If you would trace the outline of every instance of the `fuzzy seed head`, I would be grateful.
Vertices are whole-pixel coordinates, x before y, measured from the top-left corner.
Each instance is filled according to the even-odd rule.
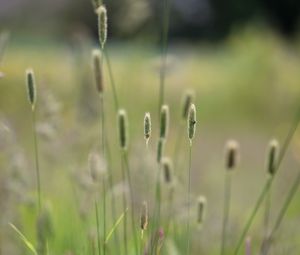
[[[149,112],[148,111],[145,115],[144,120],[144,137],[146,141],[147,143],[149,139],[150,139],[151,133],[151,117]]]
[[[225,153],[226,153],[225,157],[226,163],[225,161],[227,170],[232,170],[237,166],[239,158],[239,147],[238,143],[234,140],[231,140],[227,142],[226,147]]]
[[[279,144],[277,140],[272,140],[269,145],[269,149],[267,161],[267,168],[268,172],[270,175],[274,175],[274,173],[275,173],[278,161],[279,149]]]
[[[182,119],[185,120],[189,117],[188,116],[189,110],[191,105],[194,100],[194,92],[191,90],[187,90],[184,95],[182,102]]]
[[[146,201],[144,201],[142,205],[141,215],[140,222],[141,225],[140,226],[142,231],[145,231],[147,229],[148,223],[148,206]]]
[[[93,50],[92,55],[93,68],[95,83],[97,90],[99,93],[103,93],[104,81],[103,80],[103,74],[101,58],[102,57],[101,54],[100,50]]]
[[[188,136],[191,142],[194,137],[196,128],[196,109],[194,104],[191,104],[189,109],[188,118]]]
[[[36,89],[34,73],[32,69],[27,69],[26,72],[26,83],[27,89],[28,99],[33,109],[35,107],[36,99]]]
[[[164,141],[166,141],[162,138],[161,137],[158,141],[157,150],[157,162],[160,163],[163,155],[164,149]]]
[[[167,105],[163,105],[161,109],[160,120],[160,138],[162,138],[166,139],[167,137],[169,125],[169,107]]]
[[[98,16],[98,32],[99,40],[102,50],[104,47],[105,43],[107,39],[107,11],[105,6],[104,5],[100,5],[96,11],[96,12]]]
[[[95,152],[91,152],[88,157],[88,165],[90,173],[92,179],[95,183],[101,180],[101,178],[105,177],[105,176],[107,172],[106,162],[96,153]]]
[[[166,184],[171,184],[173,180],[172,181],[173,176],[172,173],[173,167],[171,159],[169,158],[164,157],[161,161],[162,165],[163,171],[164,180]]]
[[[119,141],[120,147],[124,150],[128,149],[127,148],[128,138],[127,132],[128,127],[127,114],[125,110],[124,109],[120,109],[118,113],[118,118],[119,136]]]
[[[205,217],[206,205],[207,204],[206,199],[204,196],[199,196],[197,200],[197,222],[200,226],[203,222]]]

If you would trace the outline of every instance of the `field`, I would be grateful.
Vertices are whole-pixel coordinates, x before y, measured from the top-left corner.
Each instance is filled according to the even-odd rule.
[[[144,41],[122,42],[107,41],[106,45],[120,106],[127,111],[129,140],[127,156],[132,186],[131,194],[128,181],[122,174],[122,168],[127,168],[127,161],[119,147],[118,123],[108,65],[104,60],[104,107],[103,109],[93,80],[91,50],[99,46],[97,42],[87,38],[78,38],[71,44],[51,38],[20,38],[11,36],[1,68],[5,76],[0,79],[0,145],[1,149],[0,164],[0,254],[33,254],[37,248],[39,255],[46,254],[124,254],[123,231],[125,217],[127,222],[127,254],[135,254],[134,236],[131,226],[132,215],[135,223],[135,232],[139,240],[139,254],[186,254],[186,242],[190,240],[190,254],[220,254],[220,248],[223,214],[225,166],[225,143],[231,139],[238,141],[240,158],[236,169],[232,170],[231,205],[227,228],[225,254],[233,254],[240,236],[268,177],[266,167],[268,145],[271,139],[277,139],[282,148],[299,108],[300,78],[299,41],[286,42],[267,28],[249,27],[243,30],[235,31],[223,44],[170,42],[166,64],[165,101],[170,110],[170,127],[164,154],[174,160],[174,187],[161,180],[157,186],[157,172],[163,169],[156,163],[157,145],[160,131],[159,114],[159,73],[161,66],[159,49]],[[270,228],[272,228],[291,188],[299,172],[300,133],[295,131],[271,188]],[[300,195],[296,192],[272,241],[270,254],[298,254],[300,250],[299,229]],[[25,72],[28,67],[33,68],[37,85],[36,121],[42,204],[42,208],[48,208],[45,226],[41,224],[43,218],[37,209],[36,171],[31,108],[27,98]],[[196,133],[192,143],[191,166],[191,203],[188,207],[187,192],[189,161],[189,143],[186,120],[182,120],[182,97],[187,89],[194,89],[197,114]],[[258,253],[265,233],[264,224],[265,201],[263,201],[251,227],[246,236],[251,238],[251,251],[247,255]],[[143,122],[145,112],[150,112],[152,120],[152,133],[147,147],[145,143]],[[206,197],[205,217],[202,224],[197,223],[197,199],[199,195]],[[141,238],[140,220],[143,201],[148,203],[148,227]],[[91,155],[97,154],[96,166],[100,173],[100,180],[95,181],[90,177]],[[9,223],[17,227],[34,246],[33,251],[29,249]],[[105,246],[103,241],[116,222],[113,212],[114,201],[117,218],[122,217]],[[161,225],[155,216],[158,199],[156,189],[160,185]],[[105,140],[102,136],[101,109],[105,110]],[[95,216],[95,200],[97,205],[100,235],[97,231]],[[190,223],[190,239],[185,231],[188,217]],[[155,251],[146,252],[153,242],[157,246]],[[150,241],[159,229],[158,242]],[[179,138],[180,142],[178,153],[174,152]],[[239,254],[244,254],[244,239]],[[128,209],[124,211],[124,193]],[[46,248],[39,246],[46,238]],[[170,204],[172,189],[174,198]],[[170,219],[170,230],[166,230]],[[102,156],[103,145],[106,153]]]

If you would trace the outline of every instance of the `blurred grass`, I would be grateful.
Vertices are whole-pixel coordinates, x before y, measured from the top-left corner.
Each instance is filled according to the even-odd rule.
[[[233,246],[238,234],[260,190],[265,178],[264,165],[265,149],[269,140],[274,137],[283,140],[300,101],[300,74],[299,41],[286,42],[271,31],[249,27],[247,29],[234,33],[223,43],[213,45],[206,43],[185,43],[175,42],[171,44],[166,85],[166,102],[170,105],[171,115],[171,138],[167,145],[167,154],[173,153],[174,139],[180,117],[181,96],[186,88],[191,88],[196,91],[199,122],[195,144],[193,168],[193,190],[195,194],[204,194],[208,197],[209,213],[204,227],[208,230],[200,235],[201,241],[193,248],[208,254],[216,254],[219,250],[204,242],[211,238],[215,241],[219,234],[223,176],[223,145],[228,138],[234,138],[240,141],[242,158],[240,169],[233,178],[233,207],[231,219],[232,239],[228,241]],[[12,38],[1,69],[7,75],[0,81],[0,117],[8,119],[17,135],[17,140],[25,149],[25,153],[30,159],[32,155],[30,112],[26,97],[24,70],[29,66],[34,68],[38,84],[38,96],[45,90],[51,93],[62,106],[60,114],[60,123],[54,143],[49,144],[45,140],[41,140],[43,178],[42,183],[45,195],[55,202],[55,213],[57,228],[63,223],[67,227],[58,234],[61,241],[68,235],[68,241],[55,244],[54,250],[58,252],[76,246],[78,250],[87,248],[79,246],[82,230],[80,224],[71,224],[78,221],[78,215],[63,214],[66,198],[60,196],[63,192],[70,199],[72,188],[65,182],[74,172],[85,168],[87,156],[90,150],[98,146],[99,141],[95,140],[99,132],[98,114],[99,106],[91,77],[90,54],[93,44],[89,39],[80,44],[70,45],[55,41]],[[142,120],[145,112],[150,110],[153,120],[153,138],[158,132],[157,122],[159,50],[142,43],[120,43],[109,42],[108,47],[121,105],[128,110],[130,122],[130,132],[133,167],[137,173],[143,168],[144,160],[141,164],[136,162],[144,152]],[[287,170],[280,173],[274,187],[274,208],[280,208],[280,205],[298,166],[297,157],[299,136],[289,152],[283,166]],[[112,142],[112,153],[117,153],[116,123],[109,80],[105,69],[108,97],[107,102],[109,138]],[[300,204],[295,202],[289,211],[289,220],[298,222],[297,218],[300,208]],[[254,227],[256,234],[252,232],[254,245],[259,246],[261,223],[258,219]],[[118,177],[120,158],[116,158],[112,164]],[[33,220],[23,212],[28,231]],[[45,103],[41,99],[38,103],[38,112],[42,111]],[[155,151],[156,141],[150,140],[150,150]],[[187,165],[181,164],[179,170],[184,173]],[[180,157],[186,158],[185,152]],[[294,201],[299,201],[299,194]],[[289,236],[294,233],[291,228]],[[68,218],[68,223],[64,222]]]

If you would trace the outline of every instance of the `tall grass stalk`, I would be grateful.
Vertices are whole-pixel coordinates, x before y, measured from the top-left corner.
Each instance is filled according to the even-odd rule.
[[[288,148],[293,137],[295,132],[296,132],[299,122],[300,118],[300,107],[297,111],[295,118],[293,121],[286,137],[283,144],[282,149],[279,154],[277,163],[275,168],[274,169],[274,174],[267,179],[260,194],[248,219],[245,224],[241,234],[239,238],[233,254],[235,255],[239,254],[239,252],[247,234],[260,207],[263,202],[265,197],[268,193],[270,189],[272,183],[280,168],[280,166]]]
[[[188,175],[188,181],[187,200],[188,205],[187,220],[187,243],[186,254],[189,255],[190,253],[190,213],[191,193],[191,178],[192,158],[192,142],[195,135],[196,125],[196,109],[194,104],[191,104],[189,110],[187,123],[187,127],[189,142],[189,146]]]
[[[32,124],[33,139],[34,145],[34,153],[35,161],[36,175],[37,195],[37,199],[38,211],[40,214],[41,208],[41,191],[40,170],[39,164],[38,145],[38,141],[36,127],[36,103],[37,97],[35,80],[34,73],[32,69],[27,69],[26,72],[26,83],[28,99],[31,106]]]
[[[220,254],[222,255],[225,253],[226,241],[227,234],[228,230],[228,222],[230,213],[231,195],[231,184],[232,172],[236,166],[237,165],[238,157],[238,146],[237,142],[232,140],[232,141],[227,142],[226,147],[226,153],[225,157],[226,163],[226,169],[224,185],[224,196],[223,217],[222,230],[221,247]]]
[[[300,172],[299,170],[296,178],[293,183],[293,184],[290,189],[282,207],[280,211],[279,212],[278,217],[276,218],[274,226],[271,231],[268,237],[268,238],[262,247],[261,252],[262,255],[267,255],[271,246],[271,244],[273,240],[275,235],[281,224],[284,217],[289,206],[299,187],[300,183]]]
[[[95,213],[96,223],[97,237],[97,241],[98,255],[101,255],[101,249],[100,234],[100,229],[99,214],[98,206],[96,198],[95,199],[95,203],[94,201],[95,207]]]

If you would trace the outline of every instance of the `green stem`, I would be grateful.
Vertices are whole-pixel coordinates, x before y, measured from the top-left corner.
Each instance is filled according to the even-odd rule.
[[[35,109],[36,108],[32,107],[32,124],[33,128],[34,146],[35,159],[36,173],[37,192],[38,198],[37,197],[38,207],[38,211],[40,214],[41,208],[41,188],[40,173],[39,162],[38,149],[38,145],[36,127],[36,116]]]
[[[131,178],[129,162],[128,158],[128,154],[127,150],[124,150],[123,153],[123,157],[124,157],[126,173],[129,186],[130,197],[131,203],[131,217],[132,229],[134,241],[135,251],[137,255],[138,253],[138,242],[136,228],[135,223],[136,223],[135,219],[134,210],[134,199],[132,182]]]
[[[96,221],[97,237],[98,253],[98,255],[101,255],[101,251],[100,236],[100,231],[99,220],[99,216],[98,207],[96,199],[95,200],[95,213]]]
[[[266,245],[263,255],[267,255],[270,248],[272,239],[273,239],[275,234],[280,226],[288,208],[293,198],[296,193],[300,183],[300,170],[287,196],[281,209],[273,227],[268,238],[268,242],[267,240]]]
[[[124,253],[127,254],[128,254],[127,234],[127,214],[124,215],[123,228],[123,233],[124,249]],[[122,180],[125,186],[126,180],[126,175],[125,173],[124,160],[122,156],[121,160]],[[126,193],[124,189],[122,198],[123,200],[123,211],[125,211],[127,207],[127,204]]]
[[[266,182],[261,193],[260,194],[256,203],[243,229],[242,234],[241,234],[234,252],[234,255],[240,254],[239,253],[240,249],[243,243],[247,233],[253,222],[258,210],[262,203],[270,188],[274,178],[277,174],[280,169],[281,168],[279,168],[287,150],[295,132],[297,129],[299,123],[300,115],[300,107],[297,111],[295,118],[290,128],[286,138],[283,145],[282,149],[279,155],[277,164],[276,165],[274,173]]]
[[[264,232],[266,238],[268,235],[269,226],[270,216],[271,200],[271,186],[270,189],[267,195],[266,196],[265,207],[264,224]]]
[[[221,255],[223,255],[225,251],[226,241],[227,232],[229,215],[230,213],[231,192],[231,174],[230,170],[225,172],[226,177],[225,175],[224,197],[224,205],[222,230],[221,250],[220,253]]]
[[[188,196],[187,200],[188,202],[188,206],[187,211],[188,209],[187,222],[187,253],[185,254],[189,255],[190,253],[190,212],[191,194],[191,171],[192,153],[192,142],[190,139],[189,150],[189,157],[188,174]]]
[[[103,199],[102,197],[103,203],[103,236],[106,237],[106,186],[105,179],[103,179]],[[103,246],[103,255],[106,255],[106,243],[104,243]]]

